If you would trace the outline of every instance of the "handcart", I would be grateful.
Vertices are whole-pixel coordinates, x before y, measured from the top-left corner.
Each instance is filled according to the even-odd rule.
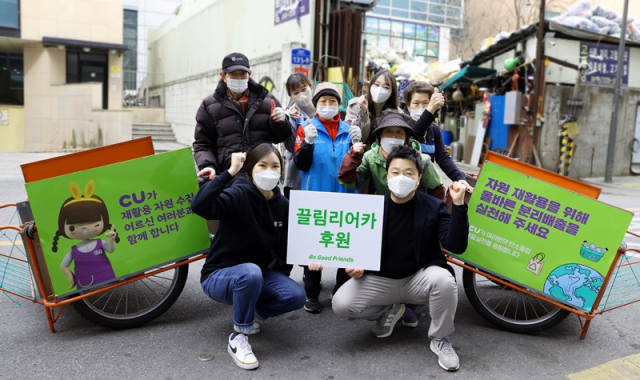
[[[585,338],[592,319],[598,315],[640,301],[640,255],[640,250],[628,247],[623,241],[619,248],[614,250],[612,260],[597,289],[593,305],[586,310],[545,293],[523,283],[523,279],[518,277],[510,278],[490,270],[476,263],[477,259],[471,255],[469,251],[462,255],[447,254],[448,262],[463,267],[463,285],[468,299],[473,307],[484,319],[505,330],[517,333],[531,333],[555,326],[562,321],[571,313],[577,316],[582,329],[580,339]],[[601,192],[599,188],[493,153],[489,151],[486,161],[498,164],[530,177],[544,181],[596,200]],[[586,248],[583,242],[572,254],[574,262],[580,258],[595,263],[599,262],[603,256],[613,254],[605,249]],[[627,230],[626,237],[640,237]],[[474,192],[479,196],[483,189],[476,187]],[[470,216],[475,210],[470,207],[469,212]],[[534,253],[530,260],[536,260]],[[483,175],[481,170],[479,177]]]
[[[81,314],[97,324],[111,328],[128,328],[138,326],[156,318],[169,309],[183,290],[188,275],[188,264],[206,257],[204,250],[187,254],[178,254],[176,259],[115,280],[85,291],[80,291],[60,297],[53,290],[51,276],[53,268],[47,266],[37,224],[33,220],[28,202],[0,206],[0,217],[11,219],[9,225],[0,227],[0,263],[0,290],[11,296],[22,298],[43,305],[51,333],[55,331],[54,325],[66,305],[72,304]],[[577,315],[582,327],[581,339],[585,337],[594,316],[640,301],[640,269],[636,266],[640,261],[639,250],[628,248],[623,244],[617,251],[599,288],[593,305],[586,311],[527,285],[522,278],[508,277],[479,265],[471,252],[460,255],[446,253],[448,261],[463,268],[463,284],[467,297],[474,308],[483,318],[505,330],[518,333],[531,333],[551,327],[561,322],[571,313]],[[599,189],[490,152],[485,161],[496,163],[594,199],[599,196]],[[150,138],[137,140],[106,148],[115,155],[129,159],[153,154]],[[49,177],[64,174],[55,165],[47,167]],[[24,172],[26,183],[40,179],[26,168]],[[69,166],[67,161],[66,171],[87,169],[85,167]],[[117,161],[112,158],[100,163],[106,166]],[[78,161],[78,156],[68,155],[65,160]],[[475,193],[479,196],[483,189],[476,187]],[[116,149],[123,149],[126,154],[117,153]],[[483,175],[481,171],[478,183],[482,183]]]
[[[52,248],[42,246],[37,223],[34,224],[30,201],[0,205],[0,217],[8,219],[10,225],[0,226],[0,267],[0,289],[8,295],[25,299],[43,305],[51,333],[56,331],[54,326],[65,306],[72,304],[79,313],[91,321],[108,328],[128,328],[138,326],[158,317],[171,307],[183,290],[188,274],[188,264],[205,257],[209,239],[204,220],[199,220],[199,230],[204,231],[203,237],[198,244],[202,249],[192,252],[177,252],[171,260],[164,260],[158,265],[129,273],[99,285],[71,292],[60,296],[53,285],[52,277],[57,268],[48,266],[45,251]],[[127,142],[30,164],[22,165],[26,184],[96,167],[110,165],[153,156],[154,152],[151,137]],[[197,189],[196,177],[192,176],[191,188]],[[191,152],[183,153],[191,160]],[[125,234],[125,228],[120,230]],[[120,243],[126,246],[126,241]]]

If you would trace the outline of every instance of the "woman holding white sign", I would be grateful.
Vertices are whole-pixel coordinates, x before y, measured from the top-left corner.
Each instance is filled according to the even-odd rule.
[[[350,148],[352,141],[360,141],[362,137],[360,128],[356,126],[351,126],[342,121],[339,112],[339,106],[341,99],[337,86],[329,82],[322,82],[316,87],[312,100],[317,114],[304,126],[299,124],[296,135],[294,163],[301,172],[301,191],[314,191],[344,193],[354,193],[358,191],[342,186],[338,181],[338,172],[342,158]],[[307,298],[304,308],[308,313],[321,313],[322,307],[318,298],[322,287],[321,278],[323,272],[305,267],[303,277]],[[338,269],[336,276],[336,285],[333,290],[333,294],[349,278],[343,269]]]
[[[220,220],[219,225],[201,273],[201,285],[205,293],[216,301],[233,305],[234,315],[234,331],[228,339],[228,351],[238,366],[245,369],[258,368],[258,362],[248,342],[248,336],[260,333],[260,326],[255,320],[262,320],[302,308],[305,302],[305,293],[303,288],[287,276],[268,267],[276,256],[286,261],[289,204],[277,186],[281,175],[282,159],[279,152],[272,144],[264,143],[254,148],[248,157],[243,153],[232,153],[230,168],[203,186],[192,200],[191,207],[196,214],[206,219]],[[245,162],[246,177],[241,177],[227,188],[229,184]]]

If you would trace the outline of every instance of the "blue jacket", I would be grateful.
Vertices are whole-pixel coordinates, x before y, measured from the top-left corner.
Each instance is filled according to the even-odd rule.
[[[313,117],[310,121],[317,129],[318,135],[313,144],[307,144],[306,141],[302,141],[300,148],[294,157],[294,161],[297,168],[301,170],[301,190],[330,192],[347,193],[357,193],[357,190],[349,189],[339,184],[338,179],[338,173],[343,158],[350,148],[351,142],[351,138],[348,132],[350,127],[347,123],[340,121],[337,135],[333,142],[331,137],[321,121],[317,117]]]

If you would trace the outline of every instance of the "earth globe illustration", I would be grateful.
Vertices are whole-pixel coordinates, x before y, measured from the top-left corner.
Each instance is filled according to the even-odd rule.
[[[585,310],[591,310],[604,281],[604,277],[600,273],[593,269],[583,265],[577,264],[566,264],[556,268],[550,273],[545,282],[544,289],[544,293],[548,294],[565,302]]]

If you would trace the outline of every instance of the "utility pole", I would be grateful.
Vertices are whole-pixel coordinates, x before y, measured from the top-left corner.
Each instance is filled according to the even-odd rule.
[[[623,11],[622,28],[619,44],[617,69],[614,94],[614,99],[612,111],[608,147],[605,172],[605,183],[612,183],[613,172],[614,164],[615,144],[618,120],[618,111],[622,88],[622,74],[624,67],[624,56],[626,35],[626,31],[628,8],[628,0],[625,0]]]
[[[530,132],[525,135],[523,154],[523,158],[525,162],[529,161],[531,153],[532,143],[535,142],[537,147],[538,143],[534,141],[536,134],[538,119],[538,114],[542,108],[542,102],[543,96],[542,92],[544,88],[544,75],[545,65],[544,46],[545,24],[545,0],[540,0],[539,16],[537,36],[536,59],[535,63],[534,84],[534,92],[535,98],[532,111],[532,118]]]

